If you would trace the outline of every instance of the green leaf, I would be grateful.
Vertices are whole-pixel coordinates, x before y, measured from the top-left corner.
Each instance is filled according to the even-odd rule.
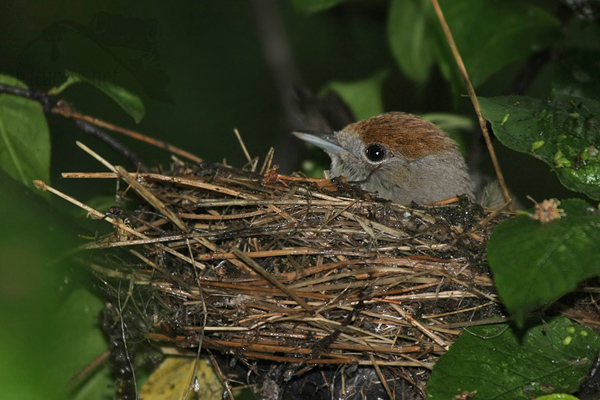
[[[83,75],[70,71],[66,71],[68,79],[67,82],[77,83],[78,82],[84,82],[90,84],[104,93],[114,101],[133,118],[136,123],[138,123],[145,117],[145,108],[141,99],[136,95],[130,92],[122,87],[109,82],[96,79],[90,79]]]
[[[60,312],[61,305],[79,283],[81,267],[65,257],[64,253],[77,245],[76,233],[72,231],[73,222],[43,199],[31,194],[31,190],[18,183],[0,170],[0,220],[6,228],[0,231],[0,253],[2,257],[0,264],[0,322],[0,374],[2,378],[1,397],[8,399],[33,399],[62,400],[67,399],[70,391],[68,384],[70,378],[102,352],[106,347],[97,348],[98,336],[90,333],[91,328],[97,330],[97,315],[93,308],[85,309],[89,304],[80,296],[73,297],[75,307]],[[96,299],[95,304],[103,304]]]
[[[388,39],[392,54],[401,71],[409,78],[419,84],[423,84],[429,76],[430,70],[434,60],[435,47],[434,38],[431,27],[431,5],[430,1],[412,0],[392,0],[388,16],[387,29]]]
[[[558,176],[563,185],[572,190],[583,193],[596,200],[600,199],[600,102],[571,96],[559,95],[547,101],[525,97],[515,96],[480,98],[483,115],[492,125],[495,134],[503,144],[514,150],[530,154],[547,163]]]
[[[559,207],[567,214],[559,219],[544,223],[524,215],[502,222],[494,229],[487,245],[488,259],[499,295],[519,326],[522,325],[530,312],[553,301],[574,290],[579,282],[588,278],[600,275],[600,254],[597,250],[600,242],[600,215],[596,212],[590,213],[586,202],[582,200],[564,200]]]
[[[73,73],[69,73],[69,71],[66,72],[67,78],[67,80],[60,85],[61,86],[51,88],[48,92],[50,94],[56,96],[60,95],[63,92],[68,88],[76,84],[84,82],[83,81],[81,77],[81,75]]]
[[[558,394],[554,394],[538,397],[537,396],[536,400],[579,400],[579,399],[573,396],[566,394],[560,393],[556,393]]]
[[[96,371],[92,372],[88,378],[79,386],[73,392],[71,395],[70,400],[104,400],[114,398],[115,379],[109,366],[106,362]]]
[[[0,167],[11,177],[29,187],[33,188],[33,180],[39,179],[49,183],[50,154],[51,150],[49,131],[41,105],[36,101],[8,94],[0,94]],[[26,88],[25,84],[11,77],[0,75],[0,83]]]
[[[454,114],[446,113],[429,113],[418,115],[422,118],[437,125],[441,129],[445,131],[466,130],[472,130],[475,128],[475,124],[472,118],[464,116]]]
[[[517,0],[496,1],[492,0],[441,0],[440,5],[469,74],[472,83],[475,88],[484,82],[492,75],[511,63],[524,59],[531,55],[555,44],[562,36],[559,20],[542,9],[528,3]],[[455,64],[449,53],[440,51],[439,63],[449,65]],[[447,47],[445,38],[438,34],[439,46]],[[450,71],[447,66],[441,70]],[[450,74],[445,77],[451,78]]]
[[[428,399],[452,399],[458,394],[458,390],[471,392],[477,391],[475,398],[480,400],[493,399],[529,400],[538,396],[554,393],[574,393],[586,377],[600,346],[599,337],[594,332],[563,317],[557,317],[529,327],[525,332],[516,331],[507,325],[490,325],[474,327],[462,333],[446,353],[436,363],[427,386]]]
[[[56,350],[61,355],[61,368],[54,373],[60,381],[67,382],[74,376],[108,348],[105,338],[99,327],[99,314],[103,307],[103,302],[96,296],[83,288],[78,288],[71,293],[60,306],[55,315],[55,319],[60,322],[60,327],[56,333],[56,339],[59,343]],[[103,395],[111,395],[110,390],[105,390]],[[103,397],[95,397],[100,399]]]
[[[383,83],[389,74],[388,70],[382,70],[367,78],[362,80],[350,82],[333,81],[326,85],[319,95],[320,96],[330,90],[336,92],[344,101],[349,106],[357,120],[365,119],[383,113],[382,91]]]
[[[307,15],[328,9],[348,0],[293,0],[293,5],[296,11],[296,12]]]

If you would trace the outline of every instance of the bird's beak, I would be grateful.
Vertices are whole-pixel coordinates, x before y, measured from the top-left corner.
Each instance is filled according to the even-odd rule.
[[[312,144],[324,150],[329,153],[335,154],[339,154],[345,151],[339,144],[334,134],[332,133],[312,132],[304,131],[302,132],[296,131],[291,133],[300,139]]]

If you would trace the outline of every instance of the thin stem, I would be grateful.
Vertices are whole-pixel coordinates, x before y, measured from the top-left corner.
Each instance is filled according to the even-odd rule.
[[[487,128],[487,122],[483,117],[478,99],[469,78],[467,71],[444,16],[437,0],[431,0],[433,6],[437,16],[444,31],[447,40],[464,81],[466,88],[479,120],[479,124],[483,134],[489,154],[495,170],[505,200],[508,204],[511,200],[499,163]],[[509,206],[510,211],[515,211],[512,202]]]

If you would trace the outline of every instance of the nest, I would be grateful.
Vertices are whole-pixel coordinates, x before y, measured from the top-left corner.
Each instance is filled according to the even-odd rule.
[[[94,251],[86,261],[105,283],[114,289],[116,281],[126,289],[112,293],[122,304],[125,293],[136,303],[144,337],[168,346],[209,349],[234,356],[248,366],[259,360],[277,365],[294,365],[290,375],[299,375],[316,366],[351,365],[373,366],[381,378],[383,373],[395,373],[423,391],[423,383],[406,371],[428,371],[466,327],[504,319],[485,261],[485,243],[498,218],[465,199],[427,207],[408,207],[376,199],[341,180],[335,181],[278,175],[274,169],[263,174],[206,163],[191,165],[175,162],[168,173],[136,174],[111,165],[113,173],[64,174],[68,177],[121,178],[129,184],[124,195],[136,199],[133,212],[117,206],[104,215],[88,208],[88,212],[113,224],[112,232],[83,246],[87,249],[108,249],[101,258]]]

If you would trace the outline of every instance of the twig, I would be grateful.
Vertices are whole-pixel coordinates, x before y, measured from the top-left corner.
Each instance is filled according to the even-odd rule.
[[[266,156],[260,171],[260,175],[264,175],[268,169],[269,170],[271,167],[272,162],[274,155],[274,148],[272,147],[271,146]]]
[[[293,291],[288,288],[270,274],[261,266],[249,257],[244,254],[241,250],[234,246],[231,249],[234,254],[241,260],[247,264],[271,283],[292,299],[299,305],[307,311],[312,312],[313,310],[308,304]]]
[[[480,221],[479,221],[468,230],[457,236],[449,245],[450,247],[455,246],[458,242],[462,238],[470,235],[480,229],[493,220],[499,215],[500,215],[505,208],[509,207],[512,203],[512,199],[509,199],[509,202],[504,204],[490,213],[487,217]]]
[[[234,132],[246,157],[249,164],[252,168],[252,171],[255,172],[256,168],[256,164],[252,159],[238,130],[239,129],[234,129]]]
[[[422,332],[433,340],[447,351],[449,349],[449,345],[443,341],[440,337],[435,334],[428,329],[422,324],[415,319],[407,312],[397,305],[392,303],[391,305],[393,309],[397,311],[402,317],[408,321],[414,326],[416,327]]]
[[[372,366],[374,367],[377,374],[381,382],[384,387],[387,394],[390,400],[394,399],[393,395],[385,377],[382,372],[377,361],[373,355],[374,354],[370,353],[369,356],[371,363],[372,361]]]
[[[52,96],[45,92],[34,90],[24,88],[6,84],[0,83],[0,93],[6,93],[21,97],[30,99],[38,102],[42,105],[44,112],[48,112],[55,107],[58,101],[56,97]]]
[[[193,154],[160,140],[148,137],[137,132],[114,125],[99,119],[76,112],[65,102],[60,102],[50,111],[53,113],[58,114],[70,119],[79,120],[126,135],[135,139],[155,146],[166,150],[195,162],[202,162],[202,159]]]
[[[504,196],[505,202],[509,203],[511,200],[493,145],[487,127],[487,122],[483,117],[478,99],[469,78],[467,71],[444,16],[437,0],[431,0],[433,6],[444,32],[449,45],[453,54],[466,86],[466,88],[478,118],[479,124],[483,134],[490,157],[492,162],[501,188]],[[510,211],[515,211],[511,203],[509,206]]]
[[[109,356],[110,352],[109,350],[106,350],[87,365],[74,376],[74,377],[69,380],[68,385],[71,386],[75,384],[79,381],[96,367],[99,365]]]
[[[179,216],[163,204],[158,198],[142,185],[128,172],[122,166],[115,166],[116,171],[117,171],[122,179],[126,182],[141,196],[159,212],[166,217],[184,232],[190,232],[191,229],[179,218]]]
[[[230,400],[235,400],[235,399],[232,392],[231,387],[227,378],[223,373],[218,363],[212,353],[209,353],[209,354],[212,364],[216,371],[224,387],[226,393]]]
[[[87,211],[89,216],[90,215],[97,219],[104,219],[118,229],[126,232],[142,239],[148,239],[146,236],[129,227],[125,224],[120,222],[116,219],[107,216],[71,197],[48,185],[44,182],[40,180],[35,180],[34,184],[38,190],[44,191],[48,191]],[[188,263],[192,264],[192,260],[178,252],[164,245],[157,243],[157,247],[162,250],[173,255],[178,258]]]
[[[189,232],[190,228],[172,211],[165,206],[162,202],[147,189],[140,184],[137,180],[132,177],[130,173],[120,166],[114,166],[108,162],[99,155],[80,142],[76,142],[77,145],[104,165],[113,172],[118,174],[122,179],[132,187],[149,203],[181,229],[185,232]]]
[[[149,172],[149,168],[144,164],[137,154],[107,134],[98,127],[86,121],[75,119],[74,122],[76,126],[88,135],[99,139],[111,147],[132,164],[133,167],[143,172]]]

